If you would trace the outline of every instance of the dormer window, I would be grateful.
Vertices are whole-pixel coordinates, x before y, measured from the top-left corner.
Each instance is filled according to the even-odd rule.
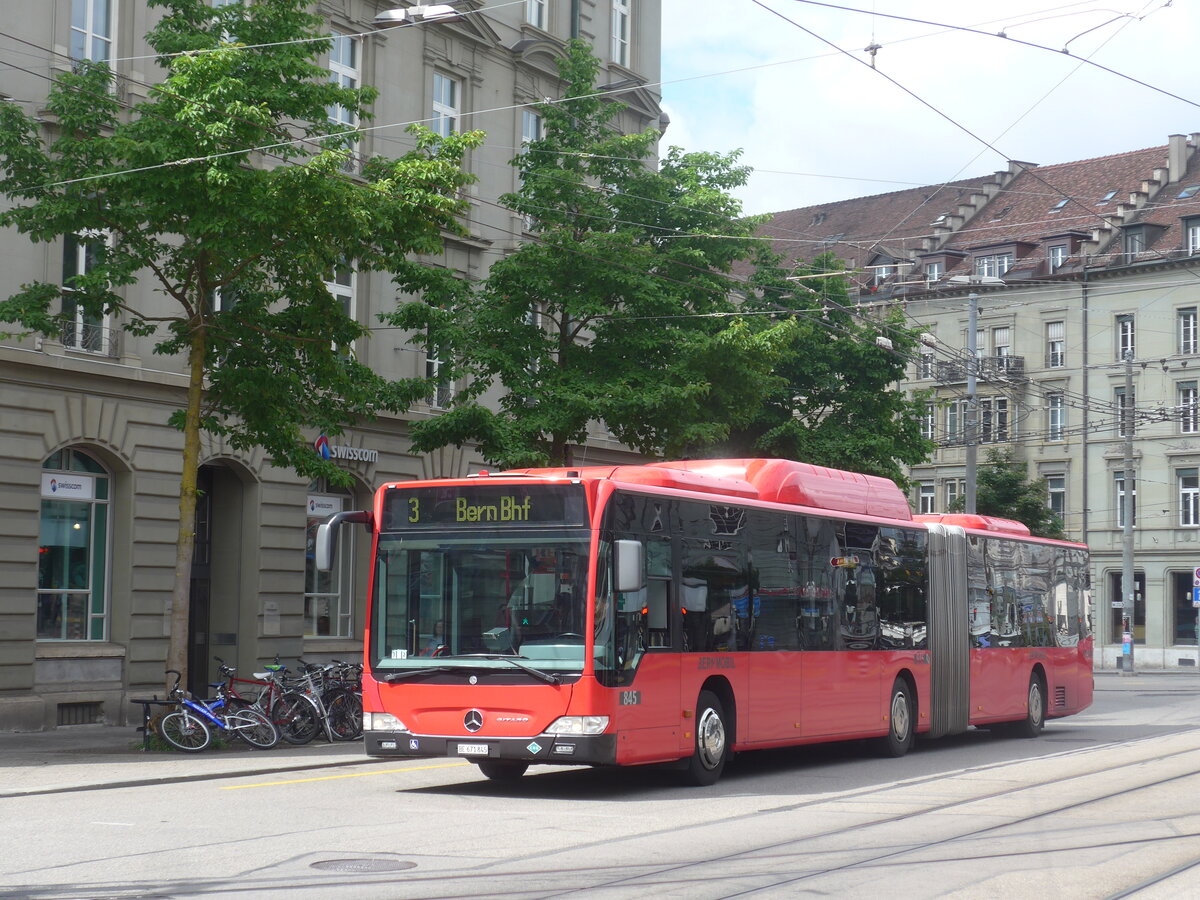
[[[1192,254],[1200,253],[1200,217],[1184,219],[1183,221],[1184,235],[1183,248],[1187,253]]]
[[[1066,261],[1068,256],[1068,248],[1066,244],[1056,244],[1047,248],[1047,260],[1050,271],[1054,271]]]
[[[1140,227],[1127,228],[1123,237],[1123,249],[1125,254],[1132,257],[1145,251],[1146,247],[1146,233],[1144,228]]]
[[[975,275],[982,277],[1002,277],[1013,264],[1013,253],[1000,253],[975,257]]]
[[[813,215],[810,224],[812,226],[816,226],[821,224],[827,219],[827,213],[823,212],[818,212]]]
[[[1111,190],[1102,197],[1097,201],[1097,205],[1103,205],[1113,200],[1117,193],[1115,190]]]
[[[896,265],[892,264],[880,264],[868,267],[872,273],[871,282],[873,286],[878,286],[882,284],[887,280],[895,275],[897,271]]]

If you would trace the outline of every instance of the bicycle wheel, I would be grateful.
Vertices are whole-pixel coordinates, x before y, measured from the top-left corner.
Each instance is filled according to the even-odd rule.
[[[270,719],[257,710],[248,707],[231,710],[224,718],[225,724],[239,738],[255,749],[265,750],[275,747],[280,739],[279,731]]]
[[[362,706],[360,698],[350,690],[337,692],[327,699],[325,704],[331,732],[335,740],[343,741],[354,740],[362,734]]]
[[[317,714],[312,703],[301,694],[293,692],[289,692],[282,695],[271,708],[271,719],[278,729],[283,739],[291,744],[304,744],[310,742],[316,735],[320,726]]]
[[[200,752],[208,747],[212,740],[211,732],[203,721],[193,715],[177,710],[162,717],[159,727],[159,733],[168,744],[183,752]]]

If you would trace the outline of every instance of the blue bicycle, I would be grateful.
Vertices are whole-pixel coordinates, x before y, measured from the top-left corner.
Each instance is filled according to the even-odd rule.
[[[224,684],[214,684],[217,694],[217,698],[203,701],[192,699],[186,691],[180,688],[181,673],[175,670],[167,670],[167,674],[176,674],[175,684],[170,692],[170,699],[178,703],[178,708],[162,717],[158,725],[158,732],[169,745],[183,752],[201,752],[212,744],[214,728],[230,732],[254,748],[265,750],[277,745],[280,738],[279,731],[269,718],[256,709],[227,705]]]

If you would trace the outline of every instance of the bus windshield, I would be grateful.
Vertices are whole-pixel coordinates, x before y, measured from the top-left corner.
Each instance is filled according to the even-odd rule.
[[[377,669],[452,668],[458,666],[512,668],[505,660],[527,660],[539,670],[560,673],[582,671],[584,658],[585,598],[589,542],[585,529],[520,534],[490,531],[380,535],[378,547],[371,656]]]

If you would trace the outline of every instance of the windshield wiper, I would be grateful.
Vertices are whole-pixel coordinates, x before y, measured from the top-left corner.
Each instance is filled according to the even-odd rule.
[[[443,666],[438,666],[434,667],[426,667],[402,670],[398,670],[387,675],[383,676],[379,680],[392,683],[420,675],[439,673],[448,673],[454,671],[453,667]]]
[[[543,671],[519,662],[513,655],[485,654],[458,654],[449,658],[456,659],[464,659],[469,658],[505,661],[521,670],[546,683],[557,685],[562,683],[561,677],[557,674]]]

